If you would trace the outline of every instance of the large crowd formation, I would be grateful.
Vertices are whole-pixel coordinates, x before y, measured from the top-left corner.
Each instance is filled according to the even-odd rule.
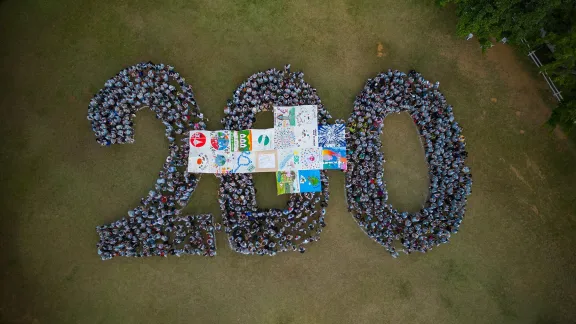
[[[395,242],[400,241],[402,251],[408,254],[416,251],[425,252],[442,243],[447,243],[452,233],[457,233],[464,215],[467,197],[471,192],[472,179],[469,168],[464,164],[467,155],[464,138],[461,133],[461,128],[454,119],[452,107],[446,103],[444,96],[438,91],[439,83],[432,84],[415,71],[411,71],[408,75],[402,72],[389,70],[367,81],[363,90],[356,98],[353,112],[348,121],[348,171],[346,175],[346,190],[349,209],[358,223],[368,235],[386,248],[392,256],[397,257]],[[422,139],[429,168],[430,187],[428,200],[420,211],[416,213],[400,212],[387,203],[388,196],[383,178],[384,157],[380,150],[381,144],[380,138],[384,119],[388,114],[408,111],[417,126]]]
[[[305,252],[305,244],[319,240],[319,236],[325,224],[325,214],[329,196],[327,171],[321,171],[322,192],[318,193],[291,194],[285,209],[259,209],[257,203],[252,174],[236,174],[220,175],[221,184],[219,200],[223,216],[223,221],[230,245],[234,251],[245,254],[274,255],[279,252],[288,251]],[[239,130],[252,128],[256,114],[262,111],[272,110],[273,106],[318,105],[318,120],[325,125],[330,117],[313,87],[304,81],[302,72],[290,72],[289,64],[282,70],[272,69],[254,74],[238,87],[227,105],[222,123],[227,130]]]
[[[147,62],[126,68],[105,83],[105,87],[94,96],[89,105],[88,116],[98,143],[105,145],[128,143],[134,142],[133,118],[137,111],[144,107],[151,108],[166,127],[166,136],[169,142],[169,153],[153,189],[142,199],[139,206],[128,212],[128,216],[114,222],[96,227],[100,240],[97,245],[99,255],[105,260],[117,256],[139,257],[156,255],[160,256],[190,254],[212,256],[216,254],[215,235],[215,226],[212,215],[181,215],[181,209],[186,206],[199,181],[194,175],[184,171],[187,164],[189,147],[187,137],[183,136],[178,140],[179,134],[185,134],[192,129],[205,129],[203,115],[196,104],[191,87],[185,81],[171,66]]]
[[[363,230],[396,257],[395,241],[400,241],[404,252],[425,252],[437,245],[448,242],[451,234],[456,233],[464,215],[466,199],[471,190],[471,176],[464,162],[467,154],[459,125],[454,120],[452,109],[438,90],[438,83],[432,85],[413,70],[408,74],[390,70],[368,81],[364,89],[355,101],[354,110],[347,124],[348,165],[346,188],[349,210]],[[205,129],[204,117],[197,105],[190,85],[170,66],[148,62],[126,68],[109,80],[90,102],[88,116],[98,143],[102,145],[134,142],[133,118],[138,110],[145,107],[152,109],[165,126],[169,145],[169,153],[153,189],[142,199],[139,206],[128,212],[128,217],[96,228],[100,238],[97,247],[102,260],[118,256],[161,256],[191,254],[212,256],[216,254],[215,233],[222,225],[214,223],[212,215],[180,215],[198,184],[198,178],[186,171],[189,148],[187,133],[191,130]],[[291,194],[285,209],[262,209],[258,207],[252,174],[220,174],[219,202],[221,207],[223,224],[233,251],[245,254],[272,255],[285,251],[305,252],[305,245],[318,240],[325,223],[325,215],[329,196],[327,171],[321,171],[322,192],[318,193]],[[386,114],[408,111],[417,125],[424,142],[430,177],[430,198],[420,212],[411,214],[397,211],[387,203],[387,194],[383,174],[384,158],[380,150],[380,135]],[[314,88],[305,82],[301,72],[290,72],[289,64],[282,70],[272,69],[254,74],[238,87],[227,104],[222,124],[228,130],[251,129],[258,112],[272,110],[273,106],[317,105],[320,124],[326,124],[331,117],[322,104]]]

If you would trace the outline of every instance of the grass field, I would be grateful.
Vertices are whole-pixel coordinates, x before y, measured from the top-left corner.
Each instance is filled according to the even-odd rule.
[[[476,43],[455,38],[455,17],[451,9],[439,9],[428,0],[385,1],[198,1],[182,0],[147,1],[0,1],[0,62],[4,76],[0,81],[2,194],[0,323],[518,323],[574,323],[576,319],[575,233],[576,225],[576,153],[562,134],[544,127],[552,103],[545,84],[528,63],[508,46],[498,45],[483,56]],[[211,129],[219,129],[223,106],[239,83],[256,71],[291,63],[294,69],[303,70],[334,118],[346,118],[351,112],[353,100],[368,78],[387,68],[418,69],[428,80],[438,80],[466,135],[474,184],[465,220],[452,242],[427,253],[394,258],[364,234],[346,211],[342,173],[330,173],[331,198],[325,231],[305,254],[291,253],[270,257],[242,256],[231,251],[220,234],[217,258],[197,257],[100,260],[96,253],[96,225],[120,218],[148,191],[159,171],[168,147],[161,125],[150,112],[140,112],[136,119],[136,144],[103,148],[97,145],[85,116],[90,97],[122,68],[144,60],[172,64],[191,83]],[[405,211],[418,209],[427,196],[427,171],[419,141],[409,118],[401,114],[386,119],[383,140],[387,162],[385,171],[392,203]],[[186,211],[193,213],[214,212],[219,221],[215,177],[205,174]],[[262,207],[283,206],[276,197],[272,173],[256,175]],[[260,116],[258,127],[269,125],[269,116]]]

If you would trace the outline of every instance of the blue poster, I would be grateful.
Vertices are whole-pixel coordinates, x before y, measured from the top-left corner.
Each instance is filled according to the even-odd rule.
[[[318,145],[321,147],[346,147],[345,128],[345,124],[332,124],[330,125],[318,125]]]
[[[300,184],[300,193],[311,192],[320,192],[322,187],[321,186],[321,181],[320,170],[298,170],[298,176]]]

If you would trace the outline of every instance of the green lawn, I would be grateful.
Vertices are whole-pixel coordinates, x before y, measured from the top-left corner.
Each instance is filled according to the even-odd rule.
[[[2,194],[0,322],[5,323],[401,323],[572,323],[576,321],[575,231],[576,227],[576,154],[573,146],[559,134],[543,126],[552,103],[550,93],[531,65],[507,46],[498,45],[483,56],[477,43],[454,38],[456,18],[450,9],[439,9],[430,0],[236,1],[71,1],[6,0],[0,2],[0,65],[5,76],[0,79]],[[325,231],[305,254],[291,253],[270,257],[244,256],[231,252],[222,234],[218,236],[218,256],[210,259],[199,257],[100,260],[96,252],[96,225],[119,219],[147,193],[161,167],[168,146],[161,125],[150,112],[141,112],[136,119],[136,144],[99,147],[85,117],[90,97],[112,76],[125,67],[146,60],[174,65],[193,87],[210,129],[219,129],[224,104],[241,81],[257,71],[292,63],[293,69],[303,70],[334,118],[347,118],[366,79],[387,68],[418,69],[429,80],[438,80],[466,135],[474,184],[465,221],[452,242],[427,253],[394,258],[364,234],[346,211],[343,173],[330,173],[331,198]],[[427,195],[427,173],[419,140],[409,118],[401,115],[387,118],[383,140],[391,202],[403,210],[417,210]],[[192,213],[212,212],[220,219],[216,193],[218,182],[214,176],[204,175],[186,211]],[[276,198],[272,174],[256,175],[259,198],[264,207],[281,206],[285,197]],[[256,126],[265,127],[271,123],[264,114]],[[384,48],[379,58],[378,43]]]

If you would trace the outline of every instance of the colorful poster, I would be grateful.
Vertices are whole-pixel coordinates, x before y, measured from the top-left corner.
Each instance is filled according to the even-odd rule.
[[[336,169],[347,170],[345,127],[343,124],[327,125],[318,126],[318,117],[317,106],[309,105],[307,106],[274,107],[274,129],[252,129],[236,131],[223,130],[213,131],[190,131],[189,136],[190,149],[188,171],[195,173],[243,173],[284,171],[280,176],[279,192],[288,193],[299,192],[301,185],[306,192],[314,192],[319,190],[316,185],[316,173],[304,172],[300,177],[298,171],[309,171],[327,169]],[[289,179],[295,179],[296,184],[292,183],[288,186]]]
[[[322,187],[321,184],[321,179],[320,170],[298,170],[299,186],[299,193],[312,192],[320,192]]]
[[[284,149],[291,148],[295,146],[295,140],[294,127],[278,127],[274,129],[274,139],[273,137],[274,144],[274,148],[278,150],[279,149]]]
[[[318,146],[323,147],[346,147],[345,128],[345,124],[333,124],[331,125],[322,125],[318,126]]]
[[[300,184],[298,178],[298,174],[297,176],[298,171],[276,171],[277,190],[277,194],[279,195],[291,193],[296,193],[300,192]]]
[[[227,152],[227,153],[231,152],[232,140],[232,132],[225,130],[221,130],[215,131],[210,132],[210,142],[212,149],[218,151]]]
[[[274,128],[281,127],[285,127],[296,126],[296,107],[274,107]]]
[[[191,173],[210,173],[213,171],[210,167],[209,159],[210,159],[207,153],[200,152],[200,153],[191,154],[189,155],[187,171]]]
[[[209,153],[211,149],[210,141],[212,132],[208,131],[191,131],[189,134],[190,154],[194,155],[198,155],[199,152]]]
[[[289,171],[296,170],[300,169],[300,150],[296,148],[289,149],[285,149],[277,150],[278,166],[278,171]]]
[[[227,173],[231,171],[231,167],[230,154],[226,152],[212,150],[207,152],[201,152],[194,154],[189,155],[188,168],[188,172],[195,173],[206,173],[223,174]]]
[[[305,105],[301,106],[297,106],[293,108],[295,108],[296,121],[295,126],[312,126],[316,128],[318,124],[317,110],[317,106],[313,105]]]
[[[215,151],[212,160],[210,161],[214,170],[213,174],[214,173],[219,174],[225,174],[231,172],[231,166],[232,166],[230,153],[227,152]]]
[[[239,151],[239,147],[238,132],[236,131],[230,131],[230,151],[233,152],[237,152]]]
[[[256,168],[255,161],[255,153],[250,151],[243,152],[231,152],[231,173],[250,173],[254,172]]]
[[[259,151],[255,152],[255,163],[256,167],[255,172],[274,172],[278,170],[278,164],[277,153],[274,149],[269,151]]]
[[[309,125],[305,126],[298,126],[293,128],[295,139],[295,146],[299,148],[307,148],[318,147],[318,130],[317,125]]]
[[[347,166],[346,147],[332,147],[334,148],[327,147],[323,147],[322,150],[323,169],[335,169],[346,170]]]
[[[321,170],[323,165],[322,156],[322,148],[318,147],[314,148],[299,149],[299,170]]]
[[[270,150],[274,149],[274,137],[275,131],[272,127],[271,129],[251,129],[252,139],[252,151],[261,151]]]
[[[247,151],[251,151],[252,149],[252,135],[251,130],[240,130],[242,131],[237,131],[238,145],[238,151],[244,152]]]

